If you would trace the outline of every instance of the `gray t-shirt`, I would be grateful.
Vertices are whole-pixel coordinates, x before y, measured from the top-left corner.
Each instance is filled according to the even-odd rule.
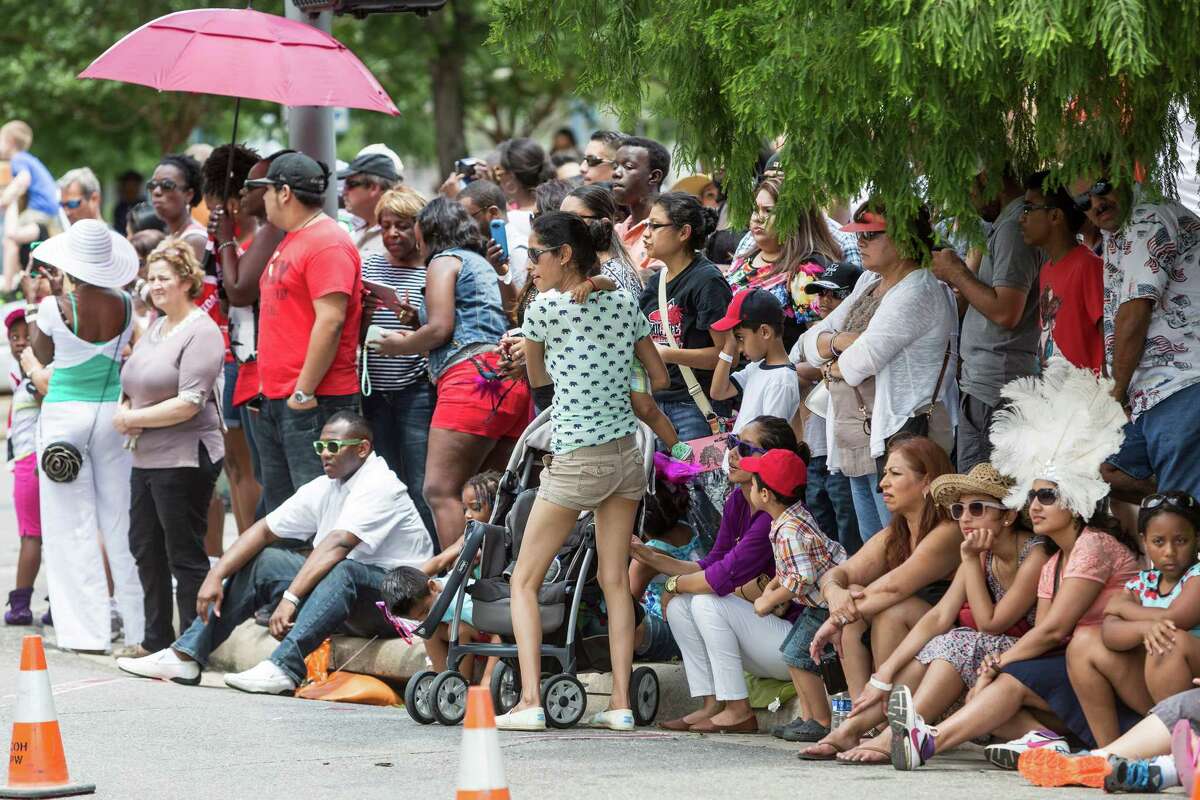
[[[1005,207],[992,228],[978,274],[979,281],[993,287],[1006,287],[1026,292],[1028,296],[1019,324],[1011,330],[994,323],[973,307],[968,308],[963,321],[960,344],[962,363],[960,390],[991,406],[998,406],[1000,390],[1007,383],[1017,378],[1038,373],[1038,347],[1040,330],[1038,315],[1038,275],[1042,259],[1037,251],[1024,243],[1019,226],[1023,198],[1016,198]]]
[[[138,436],[133,452],[133,467],[145,469],[198,467],[198,444],[203,442],[210,460],[215,463],[225,455],[216,387],[223,376],[225,348],[223,335],[210,316],[198,310],[163,338],[161,334],[166,317],[155,320],[138,342],[121,372],[122,389],[134,410],[145,408],[175,397],[200,405],[200,411],[189,420],[166,428],[147,428]]]

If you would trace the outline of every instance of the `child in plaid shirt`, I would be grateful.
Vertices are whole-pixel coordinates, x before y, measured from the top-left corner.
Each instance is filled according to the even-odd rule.
[[[831,710],[819,668],[807,656],[808,641],[829,615],[818,585],[820,576],[847,559],[847,554],[841,544],[822,533],[802,501],[807,481],[807,465],[797,454],[788,450],[774,449],[761,456],[742,458],[739,467],[754,475],[750,502],[756,511],[764,511],[773,518],[770,537],[775,558],[775,575],[754,603],[756,614],[765,615],[796,602],[804,608],[780,648],[800,700],[801,716],[788,725],[775,728],[773,734],[788,741],[815,742],[830,734]],[[802,642],[801,652],[797,654],[795,644]]]

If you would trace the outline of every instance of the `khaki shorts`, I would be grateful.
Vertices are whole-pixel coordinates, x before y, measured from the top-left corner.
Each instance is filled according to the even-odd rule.
[[[50,237],[62,232],[62,228],[58,217],[49,215],[43,212],[28,208],[20,212],[18,219],[18,225],[22,226],[36,224],[44,228]]]
[[[546,468],[542,473],[538,497],[563,507],[580,511],[593,511],[606,500],[613,496],[640,502],[646,491],[645,465],[634,434],[621,439],[595,446],[579,448],[562,454],[543,457]]]

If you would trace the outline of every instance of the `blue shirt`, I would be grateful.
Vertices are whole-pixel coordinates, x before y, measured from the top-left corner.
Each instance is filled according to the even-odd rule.
[[[49,171],[40,160],[31,154],[23,151],[16,154],[9,160],[13,177],[23,174],[30,175],[30,185],[27,191],[27,208],[55,217],[59,214],[58,190],[56,182]]]

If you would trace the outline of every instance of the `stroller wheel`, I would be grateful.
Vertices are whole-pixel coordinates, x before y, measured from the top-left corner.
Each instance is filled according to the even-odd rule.
[[[504,714],[514,707],[520,698],[521,687],[519,671],[511,662],[502,660],[498,662],[493,670],[490,682],[490,690],[496,714]]]
[[[404,698],[405,708],[411,719],[422,725],[427,725],[434,722],[429,690],[437,673],[427,670],[419,672],[409,679],[405,689]]]
[[[631,679],[631,696],[632,710],[635,722],[638,726],[644,726],[653,722],[657,714],[660,696],[660,687],[656,672],[651,667],[639,667],[632,672]]]
[[[459,672],[451,670],[442,673],[433,680],[429,690],[430,704],[433,716],[439,724],[447,726],[456,726],[465,718],[468,687],[467,682]]]
[[[587,705],[587,697],[584,687],[574,675],[558,674],[544,681],[542,701],[548,726],[561,729],[572,727],[578,723],[585,713]]]

